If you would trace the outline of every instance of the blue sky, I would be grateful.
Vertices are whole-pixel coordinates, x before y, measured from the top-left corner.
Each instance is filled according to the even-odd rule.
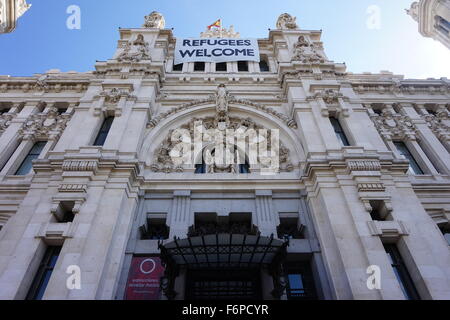
[[[450,77],[450,51],[441,44],[433,40],[422,37],[418,32],[418,25],[404,11],[414,1],[410,0],[231,0],[224,1],[184,0],[27,0],[33,6],[19,21],[18,27],[12,34],[0,35],[0,75],[25,76],[43,72],[51,69],[59,69],[63,71],[92,71],[96,60],[107,60],[113,56],[118,37],[118,28],[138,27],[142,25],[144,16],[155,9],[165,16],[167,28],[174,28],[175,37],[195,37],[218,18],[222,18],[226,27],[232,24],[242,37],[264,38],[268,36],[268,28],[274,28],[278,16],[285,11],[297,17],[298,24],[303,29],[322,29],[325,48],[329,58],[337,62],[345,62],[350,72],[377,72],[385,70],[404,75],[408,78]],[[66,26],[66,21],[69,16],[65,11],[69,5],[78,5],[81,9],[81,30],[69,30]],[[374,4],[380,9],[379,29],[368,28],[367,22],[371,15],[367,13],[368,8]]]

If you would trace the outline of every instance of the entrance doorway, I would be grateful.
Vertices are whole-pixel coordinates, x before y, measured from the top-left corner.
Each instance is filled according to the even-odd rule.
[[[204,269],[200,270],[188,270],[187,275],[185,297],[189,300],[261,300],[262,296],[261,291],[261,278],[259,269]]]

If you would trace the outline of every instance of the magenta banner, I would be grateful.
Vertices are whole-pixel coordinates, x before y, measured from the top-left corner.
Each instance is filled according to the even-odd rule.
[[[165,270],[161,263],[160,257],[133,257],[130,268],[127,283],[124,300],[160,300],[161,296],[160,287],[160,279],[163,275]]]

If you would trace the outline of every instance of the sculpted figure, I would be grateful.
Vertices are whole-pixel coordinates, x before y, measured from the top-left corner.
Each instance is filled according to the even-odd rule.
[[[276,26],[277,26],[277,29],[297,29],[298,27],[297,23],[296,22],[296,17],[294,17],[287,13],[285,13],[279,16]]]
[[[165,20],[163,16],[159,13],[155,11],[153,11],[150,15],[146,16],[145,17],[145,21],[143,27],[146,28],[154,28],[163,29],[165,26]]]

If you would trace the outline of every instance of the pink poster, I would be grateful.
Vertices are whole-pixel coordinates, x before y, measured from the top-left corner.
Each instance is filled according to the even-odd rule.
[[[130,268],[127,283],[124,300],[160,300],[161,296],[160,287],[160,277],[162,277],[164,273],[164,268],[159,257],[133,257]]]

